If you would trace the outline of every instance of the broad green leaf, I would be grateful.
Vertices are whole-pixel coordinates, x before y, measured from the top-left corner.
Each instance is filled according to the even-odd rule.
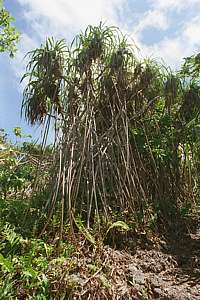
[[[128,231],[130,228],[129,227],[125,222],[121,221],[119,221],[112,223],[112,224],[108,229],[106,233],[106,236],[110,230],[114,228],[119,228],[125,231]]]
[[[14,267],[11,261],[7,258],[5,258],[0,252],[0,264],[5,270],[9,272],[13,272],[14,271]]]

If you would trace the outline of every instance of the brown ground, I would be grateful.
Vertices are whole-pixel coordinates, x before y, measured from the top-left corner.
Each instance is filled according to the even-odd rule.
[[[134,243],[133,238],[126,250],[120,249],[115,249],[109,246],[94,250],[90,248],[85,252],[86,247],[84,245],[82,252],[77,253],[71,261],[67,261],[59,268],[54,265],[54,273],[60,274],[59,286],[54,286],[54,294],[53,299],[70,299],[101,300],[108,299],[116,300],[143,299],[196,300],[200,299],[200,229],[197,221],[191,233],[174,235],[171,239],[168,237],[151,240],[144,237],[140,242]],[[58,268],[56,272],[55,268]]]

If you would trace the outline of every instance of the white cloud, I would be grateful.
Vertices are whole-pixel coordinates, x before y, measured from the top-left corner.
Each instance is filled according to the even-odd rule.
[[[193,5],[198,4],[200,4],[200,0],[149,0],[149,2],[152,6],[154,9],[163,10],[177,10],[179,11],[185,9],[189,7],[190,9]]]
[[[189,23],[184,23],[183,17],[182,27],[173,28],[173,35],[165,36],[164,31],[170,29],[173,20],[170,12],[180,11],[184,9],[189,9],[195,5],[200,4],[200,0],[148,0],[150,7],[145,13],[141,14],[140,19],[138,24],[134,24],[132,28],[128,27],[130,19],[126,18],[127,8],[134,10],[134,6],[127,6],[129,0],[83,0],[59,0],[55,1],[51,0],[16,0],[21,4],[24,14],[23,16],[28,23],[33,33],[31,37],[24,35],[21,45],[26,44],[26,47],[20,47],[20,55],[22,56],[27,51],[43,42],[47,36],[65,37],[70,42],[72,37],[81,30],[86,28],[88,24],[94,25],[99,24],[100,21],[104,21],[109,25],[119,26],[123,32],[128,33],[140,48],[142,53],[156,57],[163,57],[168,64],[175,66],[180,63],[182,57],[192,54],[198,44],[200,44],[200,36],[198,33],[200,25],[200,18],[196,17]],[[143,31],[148,28],[153,28],[163,31],[163,39],[158,43],[148,46],[142,40]]]
[[[102,21],[109,25],[113,25],[123,27],[123,24],[120,24],[120,16],[123,15],[123,8],[125,8],[128,0],[95,0],[97,1],[89,0],[55,0],[57,1],[49,0],[17,0],[21,6],[23,15],[22,17],[32,31],[32,35],[29,37],[28,46],[37,45],[44,41],[46,37],[53,36],[65,38],[71,42],[72,38],[81,30],[83,30],[89,25],[98,25]],[[23,36],[21,45],[22,44],[27,43]],[[27,46],[26,49],[21,48],[20,50],[24,55],[24,50],[27,50]]]
[[[199,30],[200,20],[198,20],[199,24],[194,23],[189,26],[186,26],[185,30],[184,30],[175,37],[171,38],[167,37],[161,40],[160,42],[150,46],[146,46],[145,44],[141,45],[142,50],[144,55],[159,59],[160,60],[162,59],[165,63],[174,68],[178,68],[183,62],[183,58],[191,55],[200,49],[200,43]]]
[[[18,50],[15,58],[12,62],[11,60],[12,67],[14,71],[17,78],[17,87],[20,92],[25,86],[25,82],[22,82],[20,85],[20,81],[22,77],[26,70],[26,66],[29,58],[24,56],[31,50],[34,49],[39,45],[36,39],[29,37],[27,34],[23,33],[21,37],[20,42],[18,46]]]
[[[17,57],[13,64],[14,70],[19,80],[25,71],[25,66],[27,61],[23,60],[24,55],[29,51],[37,47],[45,41],[46,37],[53,36],[57,38],[66,38],[70,43],[75,34],[77,34],[80,30],[84,30],[89,24],[96,25],[102,21],[109,25],[121,26],[119,18],[123,13],[123,8],[128,0],[95,0],[97,1],[89,0],[59,0],[55,1],[51,0],[17,0],[21,6],[23,19],[29,27],[29,31],[32,31],[31,35],[26,33],[22,35],[20,44],[19,44]]]
[[[135,32],[139,34],[141,34],[144,29],[149,28],[154,28],[158,29],[165,30],[167,29],[169,25],[169,21],[166,15],[162,12],[158,10],[150,10],[145,13],[144,14],[138,25],[136,27]]]
[[[177,67],[181,62],[183,57],[189,55],[191,50],[190,47],[187,47],[183,48],[182,41],[182,39],[178,38],[172,38],[174,39],[166,38],[159,43],[155,44],[151,46],[147,46],[143,45],[143,52],[146,56],[150,56],[159,60],[163,59],[164,62],[173,67]]]
[[[183,34],[188,43],[189,43],[195,46],[196,45],[200,44],[200,16],[197,16],[184,25],[184,30]]]
[[[46,34],[50,32],[63,35],[68,36],[67,30],[71,30],[76,31],[86,27],[89,24],[97,24],[101,21],[105,21],[114,25],[118,25],[118,11],[120,14],[120,10],[127,1],[128,0],[95,0],[97,1],[89,0],[59,0],[55,1],[49,0],[33,0],[17,0],[25,9],[25,17],[31,22],[31,26],[40,34],[46,32]],[[38,24],[42,22],[41,26]]]
[[[133,33],[135,33],[137,37],[139,47],[143,55],[161,59],[162,58],[164,62],[173,67],[178,67],[183,62],[183,58],[192,54],[200,49],[200,19],[199,15],[200,11],[200,0],[149,0],[150,5],[150,9],[141,16],[140,21]],[[143,33],[146,28],[155,28],[163,31],[163,38],[158,42],[148,46],[143,39]],[[175,12],[182,13],[183,17],[181,23],[174,23]],[[191,14],[192,12],[193,18],[187,21],[184,15],[186,8]],[[165,29],[170,29],[165,36]],[[173,28],[169,26],[173,23]]]

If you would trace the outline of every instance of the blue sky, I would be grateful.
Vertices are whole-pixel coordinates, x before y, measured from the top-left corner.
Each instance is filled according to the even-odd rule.
[[[10,135],[13,127],[22,126],[24,133],[32,133],[34,137],[39,135],[40,130],[28,126],[20,116],[20,109],[22,98],[23,87],[20,83],[20,79],[24,72],[26,63],[23,59],[24,55],[30,50],[40,45],[49,36],[54,36],[57,38],[64,38],[69,42],[72,40],[73,36],[83,29],[89,24],[96,25],[101,21],[105,22],[109,25],[113,25],[117,26],[134,41],[139,48],[141,56],[162,59],[173,68],[178,67],[182,61],[182,58],[193,54],[200,51],[200,0],[55,0],[5,0],[4,5],[12,14],[16,20],[15,24],[22,34],[21,40],[18,46],[18,52],[16,58],[12,60],[5,54],[0,54],[0,128],[4,128]]]

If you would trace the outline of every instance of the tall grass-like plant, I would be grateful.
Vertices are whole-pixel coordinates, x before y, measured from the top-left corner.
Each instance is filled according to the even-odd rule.
[[[106,220],[115,211],[127,212],[128,216],[138,221],[147,222],[149,212],[153,209],[166,219],[171,220],[173,216],[177,214],[179,205],[184,202],[189,185],[184,162],[189,158],[183,158],[180,150],[185,151],[187,136],[191,134],[186,131],[185,123],[191,120],[191,115],[198,113],[200,107],[187,109],[190,98],[194,102],[197,96],[193,87],[188,88],[181,77],[152,60],[139,60],[135,53],[135,49],[117,29],[100,24],[97,28],[90,26],[74,39],[70,47],[65,46],[64,41],[47,40],[45,46],[30,53],[31,59],[27,68],[28,72],[25,76],[29,81],[24,93],[24,98],[22,108],[26,118],[31,124],[43,123],[47,120],[56,120],[57,145],[53,167],[53,175],[49,185],[52,191],[46,207],[48,211],[50,220],[55,209],[60,206],[61,218],[61,237],[65,218],[68,218],[73,229],[75,215],[80,215],[86,219],[88,229],[95,220],[100,220],[102,214]]]

